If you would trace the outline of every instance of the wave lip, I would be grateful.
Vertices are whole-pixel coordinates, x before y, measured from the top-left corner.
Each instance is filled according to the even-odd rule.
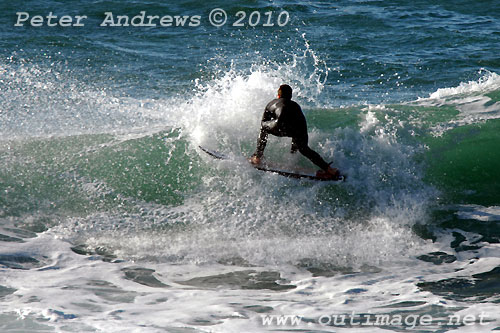
[[[478,93],[482,94],[500,89],[500,75],[497,74],[484,69],[480,69],[479,73],[485,72],[485,74],[477,80],[473,81],[465,82],[460,83],[457,87],[441,88],[434,92],[430,94],[429,99],[447,99],[450,97],[454,97],[462,95],[468,95]]]
[[[500,75],[482,68],[478,73],[481,76],[476,80],[460,83],[458,86],[438,89],[425,98],[419,98],[415,101],[408,104],[434,108],[447,108],[457,111],[457,115],[452,119],[440,123],[431,128],[433,136],[441,136],[449,130],[466,125],[478,124],[490,120],[500,118]]]

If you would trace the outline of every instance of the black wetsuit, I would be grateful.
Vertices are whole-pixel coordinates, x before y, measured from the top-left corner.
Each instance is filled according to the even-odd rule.
[[[257,144],[257,148],[254,156],[261,158],[267,143],[267,136],[270,134],[281,137],[292,137],[292,144],[291,153],[298,151],[319,167],[326,171],[330,165],[321,158],[320,155],[308,147],[308,140],[307,125],[305,117],[299,105],[290,99],[280,98],[270,101],[265,109],[261,123],[261,129]]]

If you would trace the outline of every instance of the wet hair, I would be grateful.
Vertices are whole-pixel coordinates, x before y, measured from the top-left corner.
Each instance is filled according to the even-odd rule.
[[[282,98],[291,99],[292,97],[292,89],[289,85],[285,84],[284,84],[280,86],[278,90],[278,96],[279,94]]]

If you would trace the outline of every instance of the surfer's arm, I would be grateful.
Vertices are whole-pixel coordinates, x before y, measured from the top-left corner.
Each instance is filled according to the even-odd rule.
[[[275,134],[279,131],[279,127],[278,123],[281,112],[281,109],[274,107],[275,102],[270,102],[266,108],[262,117],[259,137],[257,143],[257,147],[253,157],[260,159],[263,155],[267,142],[267,137],[269,133]]]
[[[263,127],[261,127],[261,129],[257,142],[257,147],[255,153],[252,155],[260,159],[263,155],[267,142],[267,138],[268,134],[267,129]]]
[[[261,125],[261,129],[262,128],[268,131],[272,131],[273,129],[277,127],[278,121],[278,119],[275,119],[267,121],[262,121]]]
[[[278,118],[279,116],[274,112],[270,111],[266,109],[263,115],[261,123],[261,130],[271,131],[277,127],[278,122]]]

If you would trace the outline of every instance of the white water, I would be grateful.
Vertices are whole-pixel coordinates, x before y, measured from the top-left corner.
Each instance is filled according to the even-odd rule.
[[[275,330],[278,326],[263,326],[261,314],[303,316],[314,321],[286,327],[310,330],[339,331],[350,328],[322,326],[319,318],[336,314],[389,313],[396,309],[429,314],[443,320],[429,326],[436,330],[451,314],[472,315],[487,314],[489,320],[499,320],[497,308],[491,303],[467,303],[448,300],[417,288],[415,283],[465,276],[488,271],[498,266],[498,245],[487,245],[475,252],[457,253],[455,262],[442,266],[415,259],[419,255],[435,251],[453,253],[450,233],[438,235],[435,243],[421,239],[412,230],[413,224],[426,222],[436,191],[423,182],[418,165],[412,159],[418,148],[400,143],[392,124],[380,123],[370,109],[360,115],[359,128],[340,128],[332,132],[312,130],[311,145],[323,155],[336,161],[349,175],[348,183],[338,185],[299,182],[272,175],[263,175],[243,164],[212,161],[194,148],[199,144],[213,146],[236,154],[257,137],[259,117],[265,104],[282,80],[277,71],[258,69],[247,75],[232,71],[198,88],[196,94],[184,101],[156,105],[145,111],[149,119],[163,119],[165,125],[180,129],[179,139],[188,141],[187,155],[201,163],[192,169],[203,170],[202,183],[178,206],[159,205],[122,197],[128,209],[118,206],[82,217],[64,218],[49,230],[21,243],[2,243],[2,255],[21,255],[37,259],[40,263],[29,270],[1,269],[0,285],[15,289],[0,302],[3,331],[42,331],[54,328],[59,331],[146,332],[176,331],[254,332]],[[81,178],[78,186],[90,196],[104,196],[114,191],[105,184]],[[102,246],[117,257],[106,263],[104,254],[79,255],[70,250],[71,245],[86,244],[91,250]],[[266,286],[294,285],[290,290],[246,289],[242,286],[254,287],[261,277],[258,272],[276,272]],[[190,279],[249,271],[233,279],[228,276],[185,285]],[[270,140],[269,155],[289,146],[289,142]],[[476,324],[469,330],[488,332],[496,323]],[[132,140],[154,132],[149,130],[124,136]],[[1,221],[4,228],[29,217]],[[136,280],[126,273],[138,268],[143,269]],[[305,80],[301,89],[313,85],[312,90],[321,89]],[[179,230],[165,226],[181,224],[188,228]],[[313,276],[311,269],[323,270],[322,276]],[[14,236],[7,228],[1,233]],[[476,218],[477,210],[466,218]]]

